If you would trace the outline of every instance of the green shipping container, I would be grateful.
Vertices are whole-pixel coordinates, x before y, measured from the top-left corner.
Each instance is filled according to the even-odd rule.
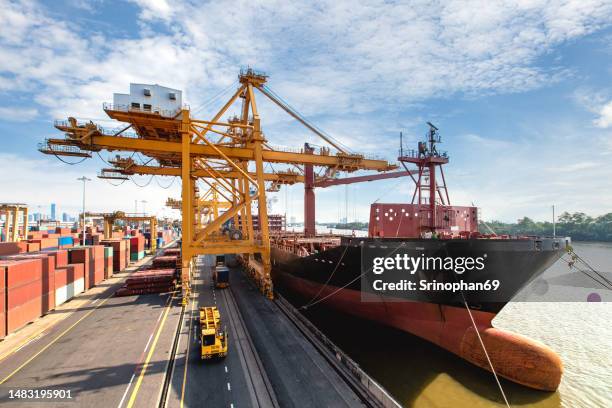
[[[113,247],[104,247],[104,258],[107,259],[113,256]]]
[[[132,252],[130,255],[130,260],[133,261],[137,261],[143,259],[145,255],[145,252],[143,251],[139,251],[141,252]]]

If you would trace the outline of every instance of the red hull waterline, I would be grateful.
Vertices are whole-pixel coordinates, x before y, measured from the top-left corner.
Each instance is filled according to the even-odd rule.
[[[324,304],[339,311],[384,324],[415,335],[425,339],[484,369],[491,371],[487,359],[471,321],[468,311],[464,308],[421,302],[398,301],[380,302],[378,296],[372,301],[363,301],[361,292],[357,291],[326,286],[284,273],[278,273],[276,277],[283,286],[308,297],[324,297],[336,292],[325,300]],[[559,385],[563,370],[562,362],[558,355],[544,344],[518,334],[492,327],[491,322],[495,314],[472,310],[472,315],[489,356],[497,374],[514,382],[543,391],[555,391]]]

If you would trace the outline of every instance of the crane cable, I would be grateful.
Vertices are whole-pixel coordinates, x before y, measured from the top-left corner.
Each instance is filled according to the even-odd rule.
[[[305,116],[292,106],[285,100],[276,93],[269,87],[263,84],[262,88],[271,94],[285,105],[303,121],[331,140],[338,145],[345,149],[347,153],[352,153],[351,149],[343,143],[326,132],[306,119]]]
[[[156,182],[160,188],[167,189],[171,187],[174,183],[177,177],[175,177],[177,176],[173,177],[170,183],[167,187],[162,186],[157,177],[155,177]]]
[[[128,177],[135,185],[142,188],[146,187],[152,182],[154,175],[151,175],[150,179],[149,180],[146,184],[142,185],[140,185],[134,181],[133,177],[129,176]]]
[[[81,163],[91,157],[83,157],[80,161],[73,163],[69,162],[64,160],[60,157],[51,149],[50,150],[54,153],[52,153],[57,159],[66,164],[71,165],[76,165]]]
[[[123,184],[127,179],[123,179],[120,183],[116,184],[112,183],[110,180],[106,179],[104,179],[107,183],[115,187],[117,187]]]
[[[198,107],[192,110],[192,114],[196,115],[195,114],[201,111],[205,108],[208,107],[214,102],[222,96],[229,90],[237,84],[238,80],[236,80],[233,82],[227,87],[223,89],[211,98],[198,106]]]

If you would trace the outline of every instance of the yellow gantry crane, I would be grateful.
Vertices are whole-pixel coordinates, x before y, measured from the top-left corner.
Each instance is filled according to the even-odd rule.
[[[4,214],[5,218],[3,238],[4,242],[16,242],[22,239],[26,239],[28,231],[28,208],[27,204],[19,203],[0,203],[0,216]],[[19,218],[21,218],[22,225],[19,229]]]
[[[212,183],[212,187],[201,197],[196,194],[196,211],[197,215],[196,217],[197,225],[201,226],[210,222],[219,217],[219,210],[225,210],[231,208],[232,203],[221,199],[217,190],[218,186],[217,183]],[[167,198],[166,205],[171,208],[180,210],[182,207],[182,203],[181,199]]]
[[[278,185],[304,182],[303,172],[291,170],[276,172],[264,172],[265,163],[280,163],[298,168],[302,166],[317,166],[325,169],[325,175],[361,170],[384,171],[398,168],[384,160],[369,159],[360,154],[352,153],[306,120],[285,103],[266,86],[267,76],[251,69],[240,71],[238,88],[220,110],[209,120],[195,119],[186,106],[173,112],[152,111],[123,105],[104,104],[104,109],[109,117],[129,125],[118,131],[108,131],[91,122],[79,123],[73,118],[55,123],[55,127],[65,133],[65,138],[48,139],[38,147],[41,152],[56,155],[67,154],[86,157],[103,150],[121,152],[137,152],[156,161],[156,166],[140,165],[118,157],[107,172],[122,176],[133,174],[154,174],[180,177],[182,184],[181,210],[182,214],[182,279],[184,301],[188,298],[193,256],[207,254],[241,254],[251,267],[250,272],[268,297],[272,297],[270,249],[266,193],[266,182],[273,191]],[[264,136],[256,98],[257,90],[333,147],[335,154],[329,147],[279,150],[271,147]],[[205,224],[198,222],[197,182],[208,186],[228,206]],[[240,115],[221,122],[228,109],[241,99]],[[257,208],[260,231],[255,235],[251,214],[254,204]],[[229,219],[240,229],[238,234],[228,233],[222,228]],[[260,254],[261,264],[253,262],[253,254]],[[130,127],[136,135],[128,137],[124,134]]]
[[[121,211],[117,211],[112,213],[105,213],[85,212],[85,218],[103,218],[103,223],[104,239],[109,239],[112,237],[113,227],[116,221],[137,222],[149,223],[149,227],[151,232],[150,245],[150,251],[154,253],[157,248],[157,219],[155,216],[137,215],[131,215]]]

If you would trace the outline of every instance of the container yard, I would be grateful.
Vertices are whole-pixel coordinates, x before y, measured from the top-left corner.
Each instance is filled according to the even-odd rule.
[[[609,303],[612,299],[612,213],[608,211],[609,192],[599,184],[610,154],[607,130],[612,127],[610,88],[593,66],[607,67],[594,45],[610,39],[612,7],[580,2],[539,5],[463,4],[336,4],[254,4],[227,13],[228,6],[185,2],[57,2],[53,10],[42,2],[3,2],[0,21],[7,31],[0,36],[0,91],[11,97],[0,103],[0,129],[8,135],[0,156],[0,386],[1,407],[364,407],[381,408],[495,407],[572,408],[612,406],[609,377]],[[587,151],[573,133],[581,134],[593,144]],[[254,62],[271,70],[263,71],[238,61]]]

